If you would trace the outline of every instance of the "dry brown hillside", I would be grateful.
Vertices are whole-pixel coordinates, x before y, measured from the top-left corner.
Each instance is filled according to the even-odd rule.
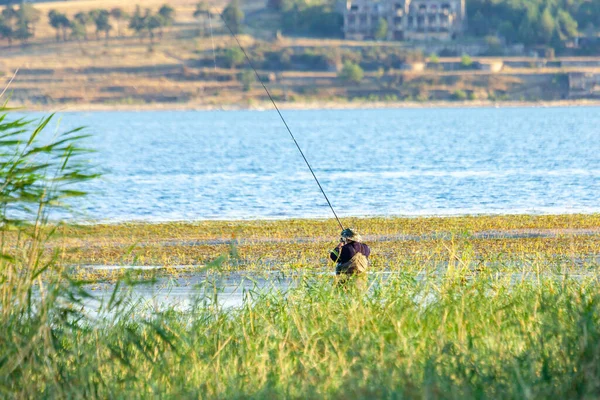
[[[117,21],[111,21],[114,28],[108,38],[95,35],[93,26],[88,27],[88,40],[56,41],[56,32],[49,24],[47,15],[51,9],[64,13],[71,19],[78,12],[121,7],[131,14],[138,3],[115,0],[77,0],[34,4],[42,16],[36,27],[36,36],[23,45],[16,43],[10,48],[5,40],[0,41],[0,81],[8,82],[15,70],[20,70],[11,87],[13,105],[52,109],[70,109],[92,107],[142,107],[195,108],[260,105],[268,99],[259,84],[253,83],[244,61],[230,67],[222,61],[226,50],[235,48],[236,44],[221,24],[216,14],[227,4],[219,0],[205,1],[215,14],[210,21],[193,18],[196,0],[176,0],[167,2],[176,9],[175,23],[152,43],[147,36],[139,37],[126,27],[128,22],[120,22],[121,37],[117,33]],[[407,70],[402,66],[385,67],[377,61],[384,54],[401,51],[408,43],[346,41],[334,39],[276,37],[273,23],[278,16],[266,10],[264,0],[240,1],[246,16],[244,34],[239,37],[254,56],[282,58],[293,56],[286,68],[266,67],[260,71],[278,101],[298,106],[308,103],[337,102],[413,102],[471,100],[561,100],[569,97],[571,74],[582,73],[595,76],[600,69],[591,58],[586,66],[566,66],[554,61],[541,65],[539,59],[505,60],[502,70],[486,70],[483,66],[504,61],[500,59],[473,59],[474,68],[460,69],[460,58],[441,58],[434,64],[424,59]],[[356,60],[361,57],[366,63],[364,78],[359,82],[344,81],[337,76],[345,59]],[[306,59],[336,60],[324,67],[316,68],[298,61]],[[139,5],[156,12],[166,0],[143,0]],[[212,26],[213,36],[209,34],[207,22]],[[259,66],[268,64],[255,60]],[[364,57],[374,57],[370,62]]]

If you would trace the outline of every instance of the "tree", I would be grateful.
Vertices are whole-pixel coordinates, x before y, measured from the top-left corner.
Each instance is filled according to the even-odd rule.
[[[199,36],[204,36],[206,31],[206,25],[207,17],[210,18],[210,11],[207,5],[203,2],[196,3],[196,8],[193,14],[194,18],[198,20],[200,24]]]
[[[469,26],[473,32],[477,36],[483,36],[488,33],[489,25],[488,19],[484,16],[480,9],[475,14],[471,21],[469,22]]]
[[[87,34],[85,26],[76,20],[73,20],[70,25],[71,33],[71,38],[80,41],[83,39],[87,39]]]
[[[117,8],[113,8],[110,12],[110,16],[114,18],[117,23],[117,34],[120,38],[121,36],[121,21],[125,20],[128,18],[128,14],[121,8],[119,7],[115,7]]]
[[[569,13],[563,10],[559,10],[557,16],[557,25],[560,36],[562,40],[575,38],[579,35],[578,28],[578,24]]]
[[[233,47],[225,50],[224,56],[226,65],[231,68],[235,68],[235,67],[243,62],[245,58],[243,51],[237,47]]]
[[[163,20],[160,15],[151,15],[149,11],[149,9],[147,15],[148,15],[146,27],[148,31],[151,43],[155,42],[154,41],[154,37],[155,37],[154,31],[161,28],[163,23]]]
[[[256,80],[256,77],[254,72],[250,69],[246,69],[239,75],[238,80],[242,83],[244,91],[248,91],[251,89],[252,85]]]
[[[28,24],[21,20],[20,19],[14,32],[13,37],[18,40],[23,44],[27,42],[29,38],[31,38],[33,35],[30,28]]]
[[[49,22],[52,27],[56,30],[56,41],[58,42],[60,39],[60,24],[58,20],[59,13],[54,10],[51,10],[48,14]]]
[[[1,15],[0,16],[0,39],[7,39],[9,47],[12,46],[13,33],[13,29],[12,27],[5,18]]]
[[[284,0],[268,0],[267,3],[267,7],[276,11],[282,11],[284,7]]]
[[[5,7],[0,14],[1,19],[0,24],[0,34],[3,38],[7,39],[9,47],[12,46],[12,42],[14,38],[15,34],[15,23],[18,17],[16,10],[10,5]]]
[[[78,24],[79,25],[77,29],[82,29],[83,31],[83,37],[86,41],[88,39],[87,26],[91,20],[90,15],[84,12],[78,12],[74,17],[74,22]]]
[[[538,36],[539,34],[539,39],[542,43],[547,44],[551,42],[555,29],[555,23],[554,19],[551,14],[549,8],[546,8],[543,12],[540,18],[539,25]]]
[[[164,31],[162,30],[166,27],[172,26],[175,20],[175,9],[167,4],[164,4],[159,10],[157,17],[159,18],[160,24],[159,28],[160,30],[160,37],[162,38]]]
[[[515,42],[517,39],[517,33],[513,25],[510,21],[504,21],[499,25],[498,30],[498,32],[500,36],[504,38],[504,39],[507,44],[511,44]]]
[[[224,20],[234,34],[237,34],[241,32],[242,23],[244,18],[244,14],[240,8],[237,0],[233,0],[224,10],[222,14]]]
[[[349,83],[360,83],[364,76],[364,72],[362,68],[358,64],[348,61],[346,61],[343,66],[343,67],[338,76],[342,81]]]
[[[26,3],[21,3],[15,13],[17,22],[16,27],[13,31],[13,37],[23,43],[27,42],[27,40],[35,35],[35,25],[40,19],[40,12],[30,4]]]
[[[385,18],[380,18],[375,29],[375,33],[374,35],[376,40],[384,40],[387,38],[388,32],[388,24]]]
[[[99,33],[105,33],[105,39],[108,40],[110,31],[112,30],[112,26],[109,21],[110,13],[106,10],[98,9],[91,12],[90,11],[90,15],[96,26],[96,37],[99,38]]]
[[[472,67],[473,62],[471,58],[468,54],[464,54],[461,58],[461,67],[467,69]]]
[[[133,15],[130,20],[129,28],[136,32],[142,41],[143,34],[146,30],[147,22],[147,15],[142,15],[141,9],[139,5],[138,5]]]
[[[522,42],[527,45],[534,44],[536,40],[536,31],[534,27],[535,21],[532,21],[529,17],[525,17],[521,22],[518,29],[518,40]]]
[[[70,27],[71,23],[66,15],[62,13],[58,12],[54,10],[51,10],[48,15],[49,20],[50,24],[56,31],[56,39],[58,43],[61,37],[60,34],[62,30],[62,35],[63,41],[67,41],[67,31]]]
[[[163,4],[165,5],[162,5],[158,12],[158,13],[165,21],[165,26],[170,26],[175,22],[175,18],[176,12],[174,8],[167,4]]]

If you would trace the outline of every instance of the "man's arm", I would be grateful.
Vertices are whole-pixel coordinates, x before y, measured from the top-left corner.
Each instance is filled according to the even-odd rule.
[[[343,242],[340,242],[336,248],[330,252],[330,258],[332,261],[337,262],[339,261],[342,254],[342,252]]]

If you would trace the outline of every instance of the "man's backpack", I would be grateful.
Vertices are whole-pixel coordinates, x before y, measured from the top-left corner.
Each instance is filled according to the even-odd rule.
[[[365,272],[368,266],[368,260],[366,256],[360,252],[356,252],[355,254],[348,262],[338,265],[337,270],[340,273],[351,275],[357,275]]]

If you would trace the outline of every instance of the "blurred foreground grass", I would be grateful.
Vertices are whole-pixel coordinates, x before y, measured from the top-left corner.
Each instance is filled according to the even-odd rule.
[[[73,302],[68,306],[42,301],[40,311],[2,325],[5,340],[0,342],[0,390],[5,398],[399,398],[596,398],[600,393],[600,294],[597,279],[543,278],[517,280],[480,274],[474,279],[465,279],[464,273],[450,271],[440,277],[422,280],[409,273],[371,280],[369,290],[351,286],[345,289],[334,287],[332,277],[302,278],[297,287],[286,292],[247,291],[247,301],[239,308],[225,309],[212,302],[210,293],[199,297],[188,311],[146,309],[133,305],[117,292],[95,318],[90,318]],[[24,331],[29,342],[17,341]]]

